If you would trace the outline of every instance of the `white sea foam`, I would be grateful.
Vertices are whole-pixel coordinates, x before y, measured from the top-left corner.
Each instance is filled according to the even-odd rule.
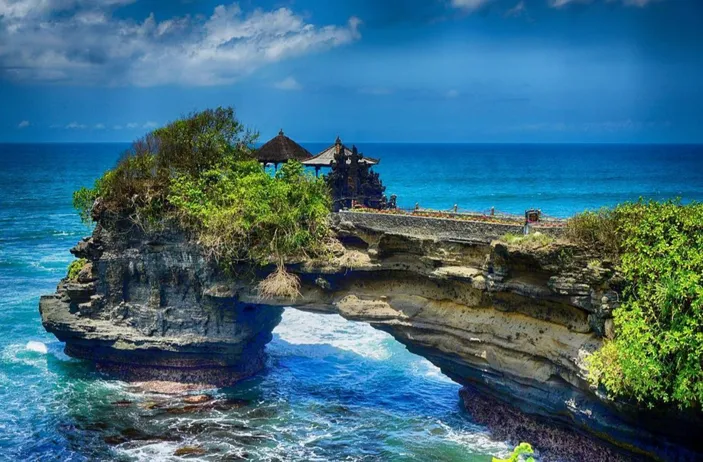
[[[12,344],[5,347],[0,355],[0,364],[4,363],[9,364],[22,364],[33,367],[42,368],[46,368],[46,360],[45,356],[37,356],[39,355],[29,353],[25,344]]]
[[[46,344],[36,341],[29,341],[26,345],[26,350],[42,354],[46,354],[48,353],[48,349],[46,345]]]
[[[348,321],[338,315],[309,313],[290,308],[285,310],[282,321],[276,328],[274,332],[283,340],[293,345],[329,345],[342,350],[349,351],[364,357],[377,360],[384,360],[390,358],[391,354],[386,344],[392,337],[388,334],[373,328],[365,323]]]
[[[149,462],[154,461],[169,461],[184,460],[180,457],[174,456],[174,452],[181,447],[181,444],[172,442],[159,442],[157,443],[142,445],[135,447],[121,447],[117,450],[132,459],[139,461]],[[187,460],[204,460],[202,459],[191,456]]]
[[[444,439],[455,443],[467,448],[468,451],[486,454],[491,454],[498,457],[507,457],[510,452],[510,448],[503,442],[493,440],[486,431],[481,431],[480,427],[474,426],[464,429],[456,429],[451,427],[443,422],[437,421],[438,425],[446,431]]]
[[[434,380],[440,382],[450,383],[454,383],[451,379],[442,373],[440,368],[436,366],[427,360],[418,357],[417,361],[413,362],[411,369],[413,373],[429,379]]]

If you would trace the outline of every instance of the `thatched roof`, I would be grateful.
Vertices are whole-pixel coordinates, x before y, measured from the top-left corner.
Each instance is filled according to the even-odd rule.
[[[260,162],[267,163],[283,163],[289,160],[293,159],[301,161],[311,158],[312,154],[293,140],[284,135],[283,130],[281,130],[278,135],[266,143],[254,153],[255,158]]]
[[[350,158],[352,154],[352,150],[343,144],[339,137],[334,144],[327,148],[317,155],[309,159],[302,162],[304,166],[321,167],[331,167],[335,159],[335,155],[340,149],[343,150],[347,164],[351,163]],[[359,162],[364,164],[375,165],[379,163],[379,159],[368,157],[362,157]]]

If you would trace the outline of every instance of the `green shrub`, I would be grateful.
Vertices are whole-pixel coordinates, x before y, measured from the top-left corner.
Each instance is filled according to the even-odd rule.
[[[67,279],[72,282],[76,282],[78,278],[79,273],[85,266],[88,262],[86,259],[82,258],[73,261],[69,264],[67,272]]]
[[[328,218],[330,203],[328,192],[323,181],[305,174],[301,163],[293,161],[286,163],[275,177],[271,177],[254,161],[238,162],[234,168],[208,170],[198,178],[183,176],[174,179],[168,199],[183,227],[195,232],[201,244],[226,267],[237,262],[250,261],[282,265],[285,258],[305,257],[322,253],[329,236]]]
[[[684,206],[675,201],[661,203],[642,201],[619,206],[606,216],[607,225],[588,227],[598,230],[596,240],[602,245],[602,236],[616,244],[619,269],[626,281],[622,303],[614,312],[615,338],[590,357],[590,378],[594,384],[602,384],[613,395],[629,397],[652,406],[659,403],[675,403],[681,407],[699,407],[703,401],[703,273],[703,204],[693,203]]]
[[[516,447],[514,449],[508,459],[502,459],[492,458],[492,462],[518,462],[522,460],[526,462],[534,462],[534,458],[531,456],[535,453],[532,447],[529,443],[522,442]],[[523,460],[523,455],[525,457]]]
[[[100,199],[100,219],[108,227],[112,219],[128,219],[148,232],[157,231],[168,225],[177,225],[199,243],[224,269],[232,269],[240,262],[263,264],[274,263],[283,271],[283,260],[317,255],[324,252],[330,234],[328,222],[330,203],[329,193],[324,181],[306,173],[299,162],[289,162],[273,177],[267,174],[262,166],[250,157],[255,136],[245,130],[230,107],[196,113],[156,130],[135,142],[114,168],[98,179],[92,189],[82,188],[74,193],[74,203],[84,221],[89,219],[96,199]]]
[[[618,255],[620,251],[619,246],[621,242],[616,229],[618,221],[618,215],[622,208],[610,209],[604,208],[594,212],[588,211],[577,215],[569,219],[566,225],[564,237],[573,242],[609,255]]]

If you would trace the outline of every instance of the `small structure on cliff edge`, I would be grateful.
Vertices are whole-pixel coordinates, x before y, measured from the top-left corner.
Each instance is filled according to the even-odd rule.
[[[347,164],[351,163],[352,151],[353,150],[344,145],[338,136],[335,143],[322,151],[322,152],[313,157],[302,162],[304,166],[314,167],[318,175],[321,168],[333,168],[335,162],[338,155],[343,155],[346,159]],[[364,157],[363,155],[359,155],[359,163],[371,166],[378,164],[381,160],[368,157]]]
[[[321,167],[328,167],[333,170],[325,177],[332,194],[334,211],[359,205],[377,209],[388,207],[388,202],[384,194],[385,189],[380,180],[378,173],[371,171],[371,167],[379,163],[378,159],[364,157],[354,145],[351,150],[343,145],[338,136],[334,145],[312,158],[302,163],[307,166],[314,166],[317,173]]]
[[[264,164],[273,164],[276,170],[279,163],[284,163],[290,160],[304,161],[313,157],[311,153],[294,141],[285,135],[281,128],[278,135],[270,140],[254,152],[254,156],[258,161]]]

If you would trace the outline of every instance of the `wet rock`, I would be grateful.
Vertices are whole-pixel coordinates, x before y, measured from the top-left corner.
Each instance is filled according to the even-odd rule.
[[[214,400],[211,398],[198,401],[194,404],[189,404],[184,406],[172,407],[165,409],[166,413],[174,415],[188,414],[193,413],[209,412],[214,410],[223,412],[244,407],[248,405],[248,401],[234,399]]]
[[[163,406],[163,403],[161,403],[153,401],[148,401],[143,403],[142,404],[141,402],[139,406],[144,409],[151,410],[157,409]]]
[[[493,437],[500,440],[506,440],[515,446],[523,441],[528,442],[539,452],[539,460],[545,462],[581,462],[585,461],[600,462],[629,462],[631,458],[621,454],[612,448],[571,430],[543,422],[519,411],[499,401],[469,388],[464,388],[459,392],[465,407],[472,419],[477,423],[488,427]]]
[[[84,429],[88,431],[102,431],[106,430],[110,427],[107,423],[103,422],[91,422],[91,423],[84,425],[83,428]]]
[[[111,403],[112,405],[116,407],[120,407],[124,408],[125,407],[129,407],[133,404],[132,401],[126,400],[118,400],[120,401],[115,401]]]
[[[174,453],[174,456],[184,457],[185,456],[192,456],[203,455],[207,453],[207,451],[201,447],[197,446],[186,446],[176,450]]]
[[[204,395],[195,395],[189,396],[183,399],[184,402],[190,404],[200,404],[208,402],[213,400],[214,398],[212,396],[203,394]]]
[[[131,384],[132,387],[144,392],[168,395],[181,395],[181,394],[195,391],[210,390],[214,388],[214,385],[204,384],[200,384],[184,383],[168,381],[149,381],[145,382],[136,382]]]
[[[113,435],[109,436],[103,437],[103,441],[107,444],[113,446],[119,445],[129,441],[128,439],[122,436],[118,435]]]
[[[122,430],[119,434],[106,437],[114,441],[122,441],[115,444],[121,444],[121,442],[134,441],[159,441],[176,442],[182,438],[178,435],[174,434],[156,435],[147,433],[140,429],[130,427]]]

